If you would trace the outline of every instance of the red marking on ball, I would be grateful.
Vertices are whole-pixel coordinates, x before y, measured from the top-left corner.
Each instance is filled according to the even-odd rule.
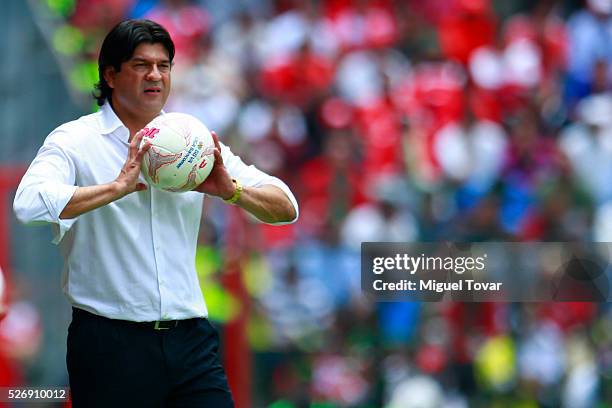
[[[143,129],[144,133],[144,136],[151,138],[151,139],[154,138],[157,133],[159,133],[160,130],[156,128],[145,128]]]

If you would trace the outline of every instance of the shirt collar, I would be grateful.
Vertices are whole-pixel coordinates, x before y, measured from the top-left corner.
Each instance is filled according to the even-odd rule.
[[[101,115],[99,120],[100,122],[101,134],[110,134],[117,130],[118,128],[122,127],[126,129],[128,128],[123,124],[114,111],[111,106],[107,101],[100,109]]]
[[[111,134],[119,128],[123,128],[127,130],[127,128],[119,118],[114,111],[109,102],[105,102],[100,108],[101,115],[99,121],[101,134]],[[163,109],[160,113],[160,115],[164,115],[166,113]]]

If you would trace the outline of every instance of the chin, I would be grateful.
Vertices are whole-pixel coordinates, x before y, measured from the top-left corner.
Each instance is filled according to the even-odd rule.
[[[148,112],[158,112],[162,110],[165,104],[165,99],[162,103],[162,101],[144,101],[140,104],[142,109],[147,111]]]

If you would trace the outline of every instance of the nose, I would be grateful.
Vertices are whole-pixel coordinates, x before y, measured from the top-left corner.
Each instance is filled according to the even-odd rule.
[[[161,80],[162,76],[158,68],[157,64],[153,64],[151,69],[148,73],[146,79],[150,81],[157,81]]]

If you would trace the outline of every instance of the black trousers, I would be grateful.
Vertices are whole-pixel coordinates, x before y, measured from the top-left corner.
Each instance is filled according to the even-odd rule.
[[[226,376],[218,355],[219,337],[217,331],[207,319],[199,318],[180,321],[167,330],[155,330],[152,323],[138,323],[108,319],[74,308],[73,319],[69,327],[67,345],[67,365],[74,408],[111,407],[149,408],[160,407],[184,408],[191,407],[206,407],[221,408],[234,406]]]

